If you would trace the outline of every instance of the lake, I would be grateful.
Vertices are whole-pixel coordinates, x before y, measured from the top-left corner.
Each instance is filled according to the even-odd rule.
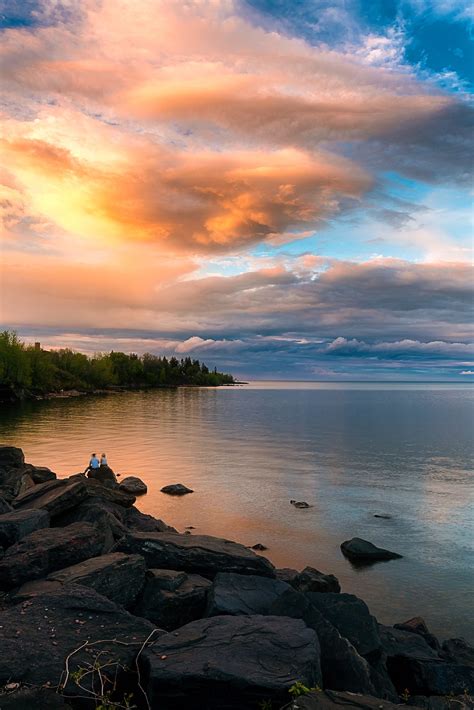
[[[192,524],[198,533],[228,537],[248,545],[262,543],[270,549],[265,553],[276,565],[299,568],[310,565],[339,577],[343,590],[361,596],[381,622],[392,624],[422,614],[433,632],[442,638],[461,636],[474,641],[474,628],[468,624],[474,578],[473,561],[473,389],[444,384],[264,383],[217,389],[186,388],[47,401],[3,407],[0,416],[0,442],[22,447],[29,462],[50,467],[63,477],[85,469],[91,452],[107,452],[111,468],[123,475],[138,475],[148,484],[149,493],[138,501],[139,508],[182,530]],[[355,535],[402,554],[402,559],[356,569],[341,554],[339,544]],[[159,492],[164,484],[182,482],[196,491],[184,498],[171,498]],[[313,507],[302,511],[289,504],[291,499],[308,501]],[[390,514],[391,519],[374,518],[374,514]]]

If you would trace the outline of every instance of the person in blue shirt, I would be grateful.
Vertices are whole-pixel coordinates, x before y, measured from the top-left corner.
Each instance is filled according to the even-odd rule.
[[[84,473],[87,473],[96,469],[99,469],[100,465],[99,459],[97,457],[96,453],[92,453],[91,458],[89,464]]]

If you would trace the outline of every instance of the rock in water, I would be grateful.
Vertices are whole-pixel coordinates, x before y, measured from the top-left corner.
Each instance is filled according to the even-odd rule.
[[[402,555],[376,546],[370,542],[359,538],[352,538],[351,540],[343,542],[341,545],[341,549],[344,555],[350,559],[356,562],[358,561],[368,563],[378,561],[402,558]]]
[[[208,596],[207,616],[254,614],[269,614],[272,605],[290,586],[285,582],[275,579],[253,575],[244,575],[233,573],[218,573],[215,578]]]
[[[300,501],[290,500],[290,504],[292,504],[295,508],[304,509],[312,507],[311,505],[304,501]]]
[[[89,587],[116,603],[128,608],[134,603],[145,582],[146,567],[143,557],[136,555],[128,555],[121,553],[111,553],[89,559],[75,565],[53,572],[48,576],[48,580],[59,582],[64,585],[73,584]]]
[[[47,511],[41,510],[26,510],[7,513],[0,516],[0,546],[7,548],[34,531],[45,528],[49,526],[49,515]]]
[[[136,495],[141,495],[146,494],[148,489],[146,485],[140,478],[133,476],[129,476],[122,480],[119,487],[129,493]]]
[[[340,585],[338,579],[333,575],[327,575],[311,567],[306,567],[303,571],[295,576],[290,583],[291,583],[293,587],[299,591],[304,592],[336,593],[340,592]]]
[[[0,562],[0,589],[8,589],[20,585],[29,580],[38,579],[45,576],[51,572],[100,554],[104,543],[103,533],[94,525],[89,523],[75,523],[64,528],[50,528],[38,530],[28,535],[8,549],[4,557]]]
[[[208,578],[212,578],[223,569],[244,574],[257,574],[270,577],[274,577],[274,567],[267,559],[256,554],[244,546],[234,542],[210,536],[192,535],[165,533],[129,533],[122,538],[117,545],[117,550],[131,554],[139,554],[144,555],[148,568],[156,568],[182,570],[191,573],[200,574]]]
[[[191,489],[186,487],[185,485],[179,483],[177,484],[170,484],[162,487],[161,492],[171,495],[180,496],[190,493],[195,492]]]
[[[298,680],[310,687],[321,683],[318,636],[300,620],[279,617],[257,616],[224,616],[196,621],[160,638],[153,647],[142,654],[140,660],[144,674],[148,681],[148,695],[151,706],[169,710],[180,710],[190,707],[190,697],[193,707],[212,710],[254,708],[264,699],[279,703],[288,699],[288,689]]]
[[[205,611],[208,591],[211,585],[210,581],[199,575],[167,570],[152,569],[148,571],[144,589],[133,612],[153,622],[159,627],[170,631],[202,617]]]

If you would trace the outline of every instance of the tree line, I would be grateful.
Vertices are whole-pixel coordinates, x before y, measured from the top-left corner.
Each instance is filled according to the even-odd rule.
[[[75,389],[85,391],[118,387],[128,388],[188,385],[205,386],[220,386],[234,383],[234,376],[218,372],[216,368],[212,370],[198,360],[187,357],[179,360],[175,357],[166,358],[147,353],[142,356],[120,352],[99,353],[89,356],[66,348],[55,350],[46,350],[36,345],[25,345],[13,331],[3,331],[0,335],[0,384],[4,391],[9,390],[18,396],[25,394],[43,394]]]

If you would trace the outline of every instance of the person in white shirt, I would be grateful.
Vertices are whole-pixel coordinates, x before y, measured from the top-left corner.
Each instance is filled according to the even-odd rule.
[[[104,453],[102,453],[100,461],[100,466],[108,466],[106,454]]]

